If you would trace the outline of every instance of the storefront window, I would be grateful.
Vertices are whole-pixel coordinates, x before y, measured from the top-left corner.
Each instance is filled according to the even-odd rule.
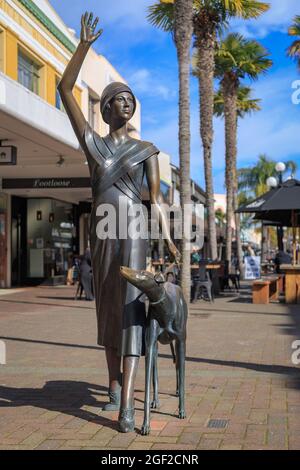
[[[7,196],[0,193],[0,288],[6,287],[6,278],[7,256]]]
[[[75,229],[73,219],[73,208],[72,204],[50,199],[28,199],[27,204],[27,232],[28,254],[28,278],[43,278],[50,279],[56,276],[66,276],[73,253],[74,249],[73,243],[75,235]]]

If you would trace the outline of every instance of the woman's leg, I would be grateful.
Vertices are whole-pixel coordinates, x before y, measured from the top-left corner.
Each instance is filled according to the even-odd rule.
[[[117,350],[107,347],[105,349],[108,369],[109,375],[109,402],[103,408],[104,411],[115,411],[119,410],[120,406],[121,388],[121,374],[120,370],[121,360],[120,356],[117,355]]]
[[[121,400],[121,408],[130,409],[134,408],[134,388],[135,382],[139,361],[139,356],[124,356],[123,361],[123,378]]]
[[[121,373],[120,369],[121,365],[121,357],[117,355],[117,350],[113,348],[107,347],[105,347],[106,358],[107,362],[109,377],[109,390],[113,392],[118,391],[121,385]]]
[[[125,356],[123,359],[123,378],[121,400],[121,404],[118,423],[119,431],[125,433],[134,431],[135,422],[134,417],[134,387],[137,370],[138,369],[139,357],[137,356]]]

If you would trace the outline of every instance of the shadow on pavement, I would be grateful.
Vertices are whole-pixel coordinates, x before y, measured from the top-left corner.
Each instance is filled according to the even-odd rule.
[[[62,307],[75,308],[84,309],[95,310],[95,306],[89,307],[91,306],[74,305],[50,303],[40,302],[27,301],[23,300],[22,301],[18,300],[14,300],[2,299],[1,297],[0,302],[3,302],[17,304],[25,304],[38,305],[54,307]],[[69,302],[72,299],[68,298]],[[61,296],[59,299],[63,300],[62,299]],[[52,297],[48,297],[46,298],[50,298]]]
[[[36,296],[36,298],[41,299],[58,300],[64,301],[81,302],[79,301],[91,302],[90,300],[86,300],[84,293],[81,299],[79,297],[76,301],[75,296],[75,295],[71,297],[53,296]]]
[[[13,337],[4,336],[0,336],[1,341],[2,340],[7,340],[23,342],[40,344],[58,346],[64,347],[79,348],[94,350],[104,350],[104,347],[100,346],[83,345],[68,343],[53,342],[49,341],[39,340],[30,339]]]
[[[258,372],[276,374],[283,374],[295,376],[297,375],[300,380],[300,371],[299,367],[289,366],[274,365],[250,363],[246,362],[234,361],[227,361],[219,359],[202,358],[186,356],[186,362],[192,362],[224,366],[238,368],[253,370]],[[98,346],[85,345],[81,345],[69,343],[62,343],[39,340],[28,339],[22,338],[17,338],[4,336],[0,336],[0,339],[5,340],[17,341],[49,345],[66,347],[87,349],[94,350],[104,350],[104,347]],[[173,361],[172,355],[159,353],[160,358],[170,359],[171,363]]]
[[[105,426],[113,429],[117,429],[117,422],[103,416],[100,416],[87,410],[82,409],[83,406],[92,406],[101,409],[107,401],[98,401],[95,396],[100,396],[107,395],[107,387],[104,387],[86,382],[66,381],[48,381],[42,389],[32,388],[17,388],[0,386],[0,408],[11,407],[30,406],[38,408],[42,408],[49,411],[56,411],[97,424]],[[64,430],[68,430],[67,423]],[[73,427],[72,431],[77,432]]]
[[[300,379],[300,371],[298,367],[274,365],[260,364],[243,362],[235,361],[227,361],[215,359],[202,358],[198,358],[186,356],[186,362],[194,362],[208,364],[218,365],[253,370],[258,372],[276,374],[283,374],[291,376],[296,376]],[[172,359],[172,356],[167,354],[159,354],[159,357]]]

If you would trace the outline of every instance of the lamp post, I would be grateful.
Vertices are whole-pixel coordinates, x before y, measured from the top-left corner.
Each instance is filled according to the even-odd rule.
[[[286,165],[282,162],[278,162],[275,167],[275,169],[278,174],[278,180],[276,177],[272,176],[268,178],[266,182],[267,186],[271,188],[275,188],[279,186],[277,185],[282,185],[283,181],[283,174],[286,170]],[[278,249],[281,251],[285,250],[284,249],[283,240],[283,227],[281,226],[277,226],[277,235]]]
[[[283,182],[283,174],[286,170],[286,165],[282,162],[278,162],[275,167],[276,171],[278,172],[279,184],[282,184]]]

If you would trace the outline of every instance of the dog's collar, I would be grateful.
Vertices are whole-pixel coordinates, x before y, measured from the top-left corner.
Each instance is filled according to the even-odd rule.
[[[165,300],[166,296],[166,294],[164,291],[162,298],[159,300],[155,302],[153,302],[149,301],[149,304],[152,305],[157,305]]]

